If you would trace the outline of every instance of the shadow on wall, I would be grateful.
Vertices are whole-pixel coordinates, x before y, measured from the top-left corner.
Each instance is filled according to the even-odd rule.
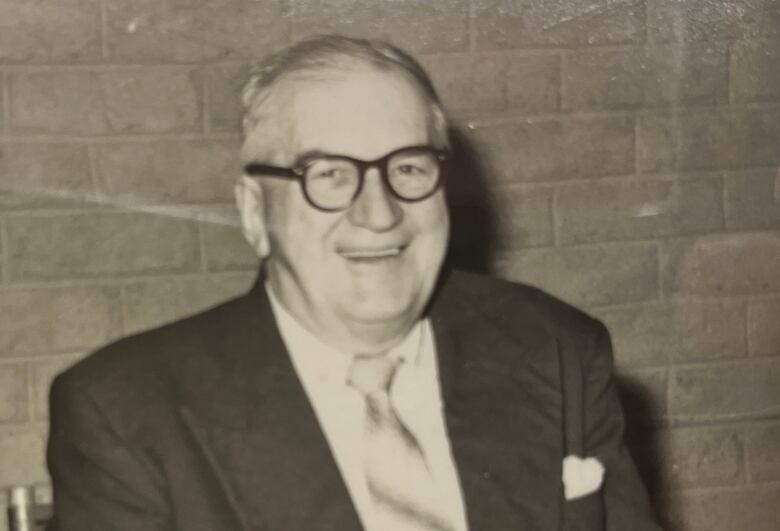
[[[450,128],[450,137],[452,148],[452,157],[447,178],[447,197],[451,215],[452,224],[449,263],[456,267],[487,274],[493,246],[492,235],[495,234],[496,220],[489,201],[485,171],[475,150],[462,131],[456,128]]]
[[[448,202],[451,214],[452,231],[449,260],[451,266],[482,273],[489,273],[492,255],[496,248],[495,236],[498,224],[488,191],[487,172],[475,150],[464,133],[454,127],[450,132],[453,157],[447,181]],[[656,515],[666,515],[670,508],[668,500],[663,499],[661,495],[663,488],[660,465],[662,461],[661,444],[655,422],[663,417],[664,412],[657,409],[650,393],[642,382],[618,373],[616,382],[626,418],[626,441],[632,456],[637,463],[643,480],[650,494]]]

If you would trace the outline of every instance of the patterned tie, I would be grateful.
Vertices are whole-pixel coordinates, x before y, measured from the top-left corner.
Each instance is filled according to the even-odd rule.
[[[446,515],[445,509],[421,448],[414,436],[402,422],[392,405],[389,392],[393,378],[401,360],[380,356],[357,356],[353,360],[347,382],[363,394],[366,400],[365,453],[365,470],[367,486],[374,504],[377,529],[383,531],[450,531],[454,529]]]

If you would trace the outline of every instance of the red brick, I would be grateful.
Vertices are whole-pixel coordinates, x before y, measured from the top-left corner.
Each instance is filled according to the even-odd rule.
[[[586,51],[572,54],[568,59],[567,85],[572,88],[567,93],[568,97],[567,108],[577,109],[626,108],[675,104],[715,104],[725,102],[728,98],[727,88],[728,54],[724,45],[714,46],[654,46],[629,50],[598,52]]]
[[[494,270],[501,276],[513,280],[531,283],[549,291],[555,295],[579,305],[593,306],[633,302],[654,299],[657,291],[657,250],[654,245],[638,244],[625,244],[606,247],[580,247],[556,249],[533,249],[496,255]]]
[[[714,422],[718,420],[735,420],[767,415],[776,410],[780,401],[780,359],[751,359],[734,362],[686,367],[670,368],[669,409],[672,418],[681,422]]]
[[[677,492],[668,495],[677,499],[673,506],[677,508],[670,516],[670,525],[666,528],[672,531],[776,531],[777,523],[780,519],[780,506],[777,502],[780,497],[780,486],[774,485],[737,487]]]
[[[157,326],[194,313],[248,291],[255,276],[254,273],[227,276],[190,278],[175,278],[131,283],[123,288],[123,300],[125,311],[125,333],[132,333]]]
[[[57,63],[92,62],[99,61],[101,57],[100,38],[100,9],[98,0],[53,0],[33,2],[26,0],[4,0],[0,6],[0,63]]]
[[[194,140],[190,141],[164,141],[101,145],[96,150],[97,170],[101,184],[100,189],[109,201],[129,202],[144,205],[151,203],[177,203],[225,201],[232,199],[232,187],[240,172],[238,165],[238,146],[235,141],[212,140]]]
[[[41,361],[36,361],[31,363],[32,386],[33,409],[34,419],[44,421],[48,419],[50,386],[54,377],[80,359],[82,356],[75,357],[71,356]]]
[[[130,274],[187,272],[200,270],[197,226],[190,221],[162,216],[127,213],[95,213],[91,214],[67,214],[52,216],[21,216],[7,221],[9,276],[14,281],[28,281]]]
[[[430,75],[439,94],[448,110],[480,110],[487,111],[504,109],[506,105],[508,58],[504,55],[493,54],[446,54],[425,56],[421,57],[422,63]]]
[[[748,329],[750,349],[750,354],[756,356],[775,356],[780,355],[780,320],[780,300],[765,300],[763,301],[751,301],[748,310]]]
[[[17,485],[26,485],[31,483],[48,481],[48,476],[45,465],[45,452],[46,434],[28,429],[17,429],[0,432],[0,485],[4,486]]]
[[[524,122],[478,126],[473,135],[475,146],[482,155],[490,173],[490,179],[501,182],[540,181],[615,175],[632,173],[634,169],[634,124],[631,118],[594,118],[590,119],[550,120],[529,120]]]
[[[563,3],[540,0],[482,0],[475,4],[474,30],[478,49],[514,48],[548,46],[568,46],[640,42],[644,37],[644,6],[633,3],[618,3],[605,0],[588,1],[576,0]]]
[[[780,480],[780,436],[780,423],[775,422],[752,425],[747,431],[747,463],[751,481],[775,481]]]
[[[100,77],[97,73],[88,71],[42,71],[31,73],[12,74],[10,84],[10,126],[13,131],[19,133],[39,133],[88,135],[107,133],[109,124],[106,119],[104,97]]]
[[[651,238],[656,237],[714,231],[723,228],[722,193],[720,178],[704,178],[677,181],[667,180],[606,182],[602,183],[574,184],[561,187],[558,192],[556,210],[559,222],[560,239],[561,243],[572,243]]]
[[[120,332],[121,317],[119,303],[119,289],[111,287],[88,286],[55,288],[7,288],[0,292],[0,314],[13,315],[13,319],[0,319],[0,355],[39,354],[53,352],[72,352],[95,347],[117,336]]]
[[[763,229],[780,228],[780,172],[773,169],[736,172],[730,174],[725,177],[725,206],[726,224],[728,228],[737,229]]]
[[[556,55],[536,55],[530,56],[510,54],[507,75],[507,82],[506,95],[508,107],[525,113],[540,113],[557,111],[560,107],[561,77],[561,59]]]
[[[83,206],[93,199],[95,191],[91,180],[89,159],[85,147],[71,144],[23,144],[13,143],[0,146],[0,210],[23,208]]]
[[[195,2],[188,1],[142,0],[131,2],[123,0],[106,0],[107,22],[107,46],[111,58],[118,61],[155,63],[160,62],[195,62],[242,56],[259,56],[288,42],[290,30],[289,17],[289,2],[285,0],[261,2],[250,0],[206,0]]]
[[[0,363],[0,425],[26,422],[29,417],[28,385],[27,370],[24,364],[16,363]]]
[[[740,357],[746,356],[746,309],[743,304],[723,302],[709,303],[686,303],[680,304],[658,303],[632,307],[604,310],[597,312],[611,331],[618,365],[627,366],[665,365],[669,363]]]
[[[240,131],[242,112],[240,94],[247,77],[248,67],[244,64],[234,64],[213,67],[207,70],[208,118],[211,129],[217,131],[223,131],[236,132]]]
[[[693,0],[647,0],[647,21],[648,35],[651,40],[678,40],[683,41],[743,38],[757,35],[777,33],[780,28],[780,9],[775,0],[731,0],[727,1]]]
[[[101,79],[106,108],[106,115],[112,131],[120,133],[151,132],[183,132],[201,129],[201,91],[202,81],[195,72],[151,70],[147,71],[116,71],[102,74]]]
[[[243,236],[235,207],[227,206],[223,208],[214,208],[212,220],[201,223],[205,252],[205,260],[209,271],[224,271],[239,270],[252,271],[257,270],[259,263],[258,258]]]
[[[420,2],[416,0],[396,0],[392,2],[363,2],[356,0],[296,0],[294,4],[293,35],[295,39],[317,34],[333,33],[387,40],[410,51],[423,52],[463,51],[468,45],[468,6],[466,0],[451,0],[445,3],[437,2]]]
[[[553,245],[552,210],[552,190],[548,188],[525,188],[496,189],[491,192],[490,202],[496,224],[494,236],[496,247],[502,249],[514,249],[531,247],[548,246]]]
[[[736,44],[732,53],[732,66],[730,74],[730,85],[734,100],[739,102],[746,101],[759,101],[780,98],[780,73],[776,66],[780,61],[780,40],[774,40],[741,42]]]
[[[767,233],[703,237],[696,239],[684,239],[667,242],[664,251],[664,259],[662,265],[663,287],[667,294],[711,296],[760,294],[772,291],[780,291],[780,277],[777,273],[780,262],[780,235]]]
[[[670,115],[648,116],[640,118],[639,158],[641,170],[649,172],[670,169],[686,170],[701,169],[734,168],[754,166],[769,166],[780,162],[780,151],[778,141],[780,137],[780,110],[771,108],[740,111],[703,111]]]

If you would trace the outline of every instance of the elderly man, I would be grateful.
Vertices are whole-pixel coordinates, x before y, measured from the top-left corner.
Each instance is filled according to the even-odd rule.
[[[235,187],[244,235],[264,262],[257,283],[247,295],[186,319],[109,345],[57,378],[52,389],[49,460],[55,491],[55,525],[62,530],[277,530],[455,531],[584,529],[653,530],[645,494],[622,442],[623,419],[612,383],[609,340],[603,325],[537,290],[442,268],[448,245],[449,217],[445,199],[449,158],[446,118],[429,78],[415,61],[391,45],[340,37],[321,37],[280,51],[260,64],[244,88],[244,173]]]

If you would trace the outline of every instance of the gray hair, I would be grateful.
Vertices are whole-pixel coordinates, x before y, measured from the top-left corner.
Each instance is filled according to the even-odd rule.
[[[429,121],[433,140],[440,148],[449,147],[447,131],[448,125],[443,107],[430,78],[419,62],[398,47],[383,41],[352,38],[338,35],[324,35],[305,40],[269,55],[252,68],[241,94],[243,108],[242,129],[245,137],[260,124],[266,114],[265,105],[275,86],[294,75],[309,74],[342,68],[353,68],[357,66],[370,66],[380,70],[401,72],[416,84],[429,104],[430,114]]]

